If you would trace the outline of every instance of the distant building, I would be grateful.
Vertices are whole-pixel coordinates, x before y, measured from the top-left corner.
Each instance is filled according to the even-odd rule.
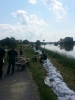
[[[64,43],[64,39],[61,39],[60,37],[60,42],[58,43]]]
[[[69,43],[73,44],[73,38],[71,37],[65,37],[65,39],[60,39],[60,43]]]
[[[71,37],[65,37],[64,42],[67,43],[73,43],[73,38]]]

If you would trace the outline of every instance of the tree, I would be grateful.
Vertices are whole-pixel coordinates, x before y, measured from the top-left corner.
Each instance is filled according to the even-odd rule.
[[[39,40],[37,40],[36,43],[37,46],[41,46],[39,45],[41,44]]]
[[[22,44],[22,40],[19,40],[19,43]]]
[[[29,44],[29,41],[27,40],[23,40],[23,42],[21,43],[25,44]]]
[[[16,42],[15,38],[8,38],[8,37],[0,41],[2,46],[6,46],[11,47],[12,45],[16,46]]]

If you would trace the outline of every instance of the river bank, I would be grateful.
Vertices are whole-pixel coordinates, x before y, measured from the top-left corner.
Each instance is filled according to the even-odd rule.
[[[56,100],[58,99],[54,92],[51,90],[53,89],[47,86],[46,85],[44,82],[45,78],[47,75],[47,73],[42,64],[39,63],[39,58],[37,62],[33,62],[32,59],[32,58],[35,54],[34,50],[31,48],[27,49],[25,49],[24,54],[25,55],[31,59],[29,64],[29,68],[28,66],[30,72],[33,79],[36,84],[40,98],[42,100]],[[63,78],[63,80],[67,85],[70,89],[75,91],[75,71],[74,66],[75,62],[74,61],[75,59],[67,58],[67,57],[63,55],[59,55],[56,51],[56,53],[52,51],[44,49],[45,48],[39,48],[41,51],[44,50],[48,57],[51,61],[52,64],[54,64],[52,65],[56,67],[58,71],[60,71],[61,74]]]
[[[68,87],[75,91],[75,59],[73,58],[69,58],[63,55],[60,55],[59,53],[51,51],[52,50],[43,49],[45,48],[40,48],[40,50],[44,50],[53,64],[57,69],[59,72],[60,70],[61,75],[62,75],[65,83],[67,83]]]
[[[48,56],[48,57],[51,61],[52,64],[54,64],[52,65],[56,67],[59,72],[60,70],[61,75],[63,76],[63,80],[67,85],[70,89],[75,91],[75,79],[74,81],[75,77],[75,75],[74,71],[75,73],[74,66],[74,59],[67,58],[66,56],[60,55],[57,53],[55,53],[49,50],[49,51],[43,48],[38,48],[42,51],[43,49],[45,52]],[[39,61],[35,62],[30,61],[30,66],[28,67],[31,73],[32,77],[34,80],[38,88],[38,90],[41,100],[57,100],[57,97],[50,87],[46,86],[44,82],[45,78],[47,75],[47,73],[42,64],[39,63]],[[34,52],[33,49],[28,49],[30,50],[25,50],[25,54],[31,58],[31,57],[36,54]],[[71,65],[72,63],[72,67]]]
[[[46,84],[45,86],[44,80],[46,76],[47,72],[46,74],[46,71],[43,66],[39,61],[39,56],[37,53],[38,59],[38,60],[34,62],[33,62],[32,58],[35,54],[34,50],[32,49],[34,48],[26,47],[25,45],[24,49],[25,48],[23,52],[23,53],[26,57],[30,58],[30,60],[28,68],[31,74],[31,76],[33,79],[37,87],[39,98],[40,96],[40,100],[57,100],[57,97],[54,93],[51,88],[49,88]],[[27,49],[26,50],[26,48],[27,48]]]

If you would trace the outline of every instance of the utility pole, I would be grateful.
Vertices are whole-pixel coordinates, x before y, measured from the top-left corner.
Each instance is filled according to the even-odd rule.
[[[45,45],[44,41],[46,40],[43,40],[44,46],[45,49]]]

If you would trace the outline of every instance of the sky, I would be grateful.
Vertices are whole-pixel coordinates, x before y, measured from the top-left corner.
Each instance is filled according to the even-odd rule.
[[[60,38],[64,39],[66,37],[73,37],[74,42],[75,40],[75,0],[0,0],[0,40],[5,39],[3,38],[10,37],[8,38],[14,37],[15,39],[22,40],[26,40],[26,39],[31,42],[34,42],[38,40],[42,41],[45,40],[45,42],[56,42],[60,40]]]

